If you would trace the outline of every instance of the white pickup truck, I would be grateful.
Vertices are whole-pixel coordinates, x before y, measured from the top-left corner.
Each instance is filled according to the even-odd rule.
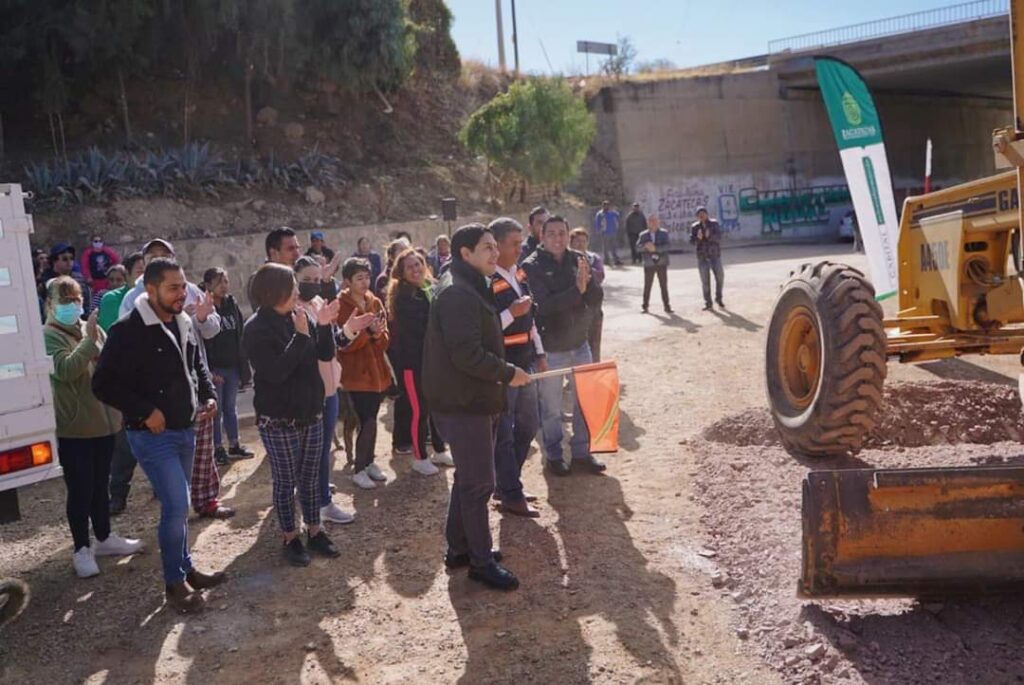
[[[0,524],[20,518],[16,489],[62,474],[56,456],[54,408],[49,374],[53,363],[45,353],[29,238],[33,230],[32,217],[25,213],[23,192],[18,184],[0,184]]]

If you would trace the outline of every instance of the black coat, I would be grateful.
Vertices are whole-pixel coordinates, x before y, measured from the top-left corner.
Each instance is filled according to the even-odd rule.
[[[428,327],[431,303],[423,289],[401,282],[395,297],[392,322],[389,328],[391,339],[388,354],[396,370],[410,369],[419,372],[422,367],[424,343]]]
[[[515,367],[505,361],[503,335],[493,296],[483,275],[461,260],[452,260],[450,280],[446,278],[432,304],[424,349],[423,366],[423,387],[430,409],[442,414],[494,415],[504,410],[506,386],[515,375]]]
[[[322,414],[325,393],[317,361],[330,361],[334,359],[336,348],[331,326],[317,326],[313,320],[309,320],[309,337],[296,333],[291,314],[282,315],[269,308],[260,308],[245,323],[242,342],[245,353],[253,370],[254,392],[254,407],[257,415],[277,419],[290,419],[309,423]]]
[[[551,253],[541,246],[521,264],[526,272],[537,308],[535,318],[545,351],[561,352],[575,350],[588,340],[589,327],[595,313],[600,309],[603,299],[603,289],[592,277],[582,295],[576,285],[578,260],[585,257],[579,252],[567,250],[561,262],[557,262]]]
[[[214,338],[204,339],[207,357],[207,362],[211,369],[238,369],[241,383],[246,386],[251,380],[251,374],[248,363],[244,355],[241,342],[244,319],[235,299],[228,294],[216,308],[221,320],[221,330]]]
[[[122,412],[126,429],[145,430],[144,422],[156,408],[165,416],[166,429],[179,430],[192,427],[198,407],[216,396],[209,372],[199,350],[196,333],[192,329],[190,318],[183,314],[177,316],[179,339],[174,341],[169,331],[156,316],[145,297],[139,297],[132,313],[112,326],[93,375],[92,390],[96,398]]]

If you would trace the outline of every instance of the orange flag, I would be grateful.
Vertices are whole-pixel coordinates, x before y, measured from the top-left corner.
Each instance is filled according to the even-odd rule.
[[[594,453],[614,452],[618,450],[619,416],[619,380],[615,360],[573,367],[573,373],[577,397],[590,435],[590,451]]]

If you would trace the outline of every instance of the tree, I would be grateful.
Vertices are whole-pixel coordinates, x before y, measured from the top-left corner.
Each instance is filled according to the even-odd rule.
[[[658,58],[653,60],[645,61],[637,63],[635,70],[638,73],[651,73],[667,71],[671,71],[677,69],[677,65],[669,59],[663,58]]]
[[[500,94],[473,113],[460,132],[460,138],[469,150],[487,158],[489,162],[512,174],[519,180],[531,183],[563,183],[577,174],[596,132],[596,123],[582,99],[576,96],[563,80],[534,78],[513,83],[507,93]]]
[[[603,66],[602,71],[607,75],[615,77],[617,79],[630,73],[637,55],[637,51],[628,36],[620,36],[617,40],[617,54],[609,57]]]
[[[460,55],[450,33],[452,18],[451,12],[443,0],[409,0],[408,9],[409,20],[412,24],[415,38],[415,72],[419,78],[455,78],[460,73],[461,65]]]
[[[327,80],[352,93],[380,92],[395,90],[405,81],[411,71],[414,49],[412,32],[407,19],[403,0],[300,0],[296,6],[296,52],[302,69],[313,79]]]

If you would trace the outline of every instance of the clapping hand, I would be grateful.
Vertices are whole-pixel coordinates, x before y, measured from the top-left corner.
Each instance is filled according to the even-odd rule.
[[[209,316],[215,309],[215,303],[212,293],[208,292],[197,303],[193,305],[190,314],[195,316],[197,320],[201,323],[205,322]]]
[[[98,342],[99,338],[99,331],[97,325],[97,320],[98,310],[93,310],[87,319],[85,328],[88,338],[94,343]]]
[[[340,305],[340,300],[336,299],[329,303],[325,303],[322,298],[316,297],[311,303],[316,316],[317,325],[322,326],[326,326],[332,324],[337,317]]]
[[[292,317],[296,333],[309,337],[309,324],[307,316],[304,310],[300,308],[296,308],[293,312]]]
[[[341,263],[341,253],[339,250],[333,257],[330,262],[323,266],[321,272],[323,281],[327,281],[334,277]]]
[[[590,278],[590,267],[585,257],[580,257],[578,261],[578,268],[576,276],[576,286],[581,294],[585,292]]]
[[[351,314],[344,325],[347,331],[355,335],[368,327],[375,322],[377,315],[371,312],[363,314],[358,314],[356,309]]]

